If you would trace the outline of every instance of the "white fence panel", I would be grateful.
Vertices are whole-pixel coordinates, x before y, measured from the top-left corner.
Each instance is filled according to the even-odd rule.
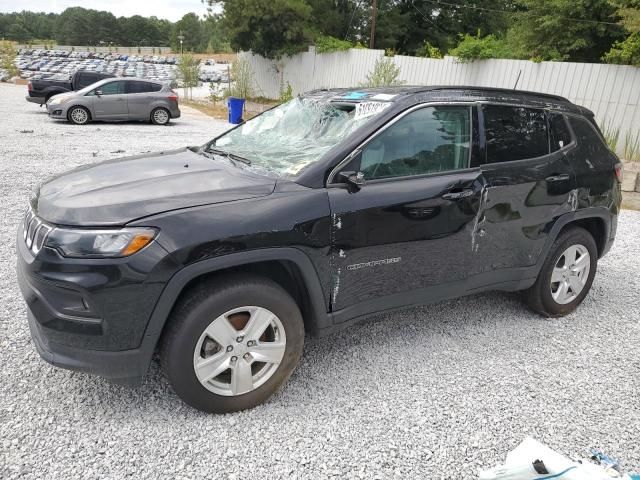
[[[628,66],[558,62],[545,62],[537,63],[521,60],[508,60],[496,59],[463,63],[452,57],[434,59],[404,56],[396,56],[392,58],[400,70],[400,80],[409,85],[459,85],[513,88],[517,83],[517,89],[560,95],[593,111],[600,125],[606,124],[620,129],[619,149],[623,147],[626,132],[637,134],[640,130],[640,68]],[[385,53],[381,50],[355,49],[339,52],[316,54],[314,47],[310,47],[309,51],[275,62],[247,52],[239,54],[251,63],[261,94],[270,98],[278,98],[282,87],[290,84],[294,94],[320,88],[357,87],[363,83],[379,58]]]

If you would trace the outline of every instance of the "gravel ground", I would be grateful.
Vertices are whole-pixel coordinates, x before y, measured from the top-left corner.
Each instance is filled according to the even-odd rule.
[[[358,326],[328,338],[307,340],[304,357],[289,383],[270,402],[251,411],[223,416],[204,415],[184,405],[173,393],[156,364],[141,388],[118,387],[98,378],[53,368],[39,359],[31,342],[14,271],[14,236],[31,188],[49,175],[88,162],[168,147],[203,143],[226,125],[185,108],[184,116],[168,128],[141,124],[75,126],[50,122],[41,109],[24,101],[25,87],[0,85],[0,144],[2,204],[0,304],[0,478],[256,478],[476,478],[478,469],[496,464],[528,434],[563,453],[581,457],[593,446],[621,459],[626,468],[640,470],[639,346],[640,332],[640,213],[627,211],[621,214],[618,238],[612,252],[601,261],[591,294],[577,312],[563,319],[546,320],[526,310],[516,294],[496,293],[466,298],[380,317],[380,321]]]

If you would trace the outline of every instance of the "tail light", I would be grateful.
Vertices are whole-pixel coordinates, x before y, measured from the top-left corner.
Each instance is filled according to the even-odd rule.
[[[623,164],[621,163],[617,163],[614,167],[616,178],[619,183],[622,183],[623,181]]]
[[[178,99],[178,95],[175,91],[171,90],[171,95],[169,95],[168,99],[171,100],[176,101],[177,103]]]

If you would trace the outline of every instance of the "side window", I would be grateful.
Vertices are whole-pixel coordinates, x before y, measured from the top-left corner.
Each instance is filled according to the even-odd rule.
[[[565,118],[561,113],[549,112],[548,116],[551,135],[551,151],[554,152],[570,144],[572,140],[571,134]]]
[[[144,93],[148,91],[146,87],[147,83],[145,82],[130,81],[126,81],[126,92],[127,94],[131,94]]]
[[[436,106],[422,108],[406,115],[381,133],[366,145],[362,151],[360,170],[364,173],[365,179],[374,179],[425,174],[465,168],[469,166],[470,138],[470,106]]]
[[[150,88],[149,92],[158,92],[162,89],[162,85],[153,83],[149,83],[148,85]]]
[[[493,163],[505,162],[538,157],[549,154],[549,141],[544,110],[521,107],[493,105],[484,105],[483,109],[486,145],[486,163]]]
[[[605,155],[607,154],[608,149],[602,140],[600,136],[589,122],[582,118],[570,116],[569,117],[570,124],[575,134],[577,142],[583,146],[587,146],[595,153]]]
[[[123,93],[123,86],[124,82],[120,81],[115,81],[103,85],[96,90],[101,90],[102,95],[114,95]]]
[[[79,89],[83,88],[90,85],[95,82],[90,74],[84,73],[80,73],[78,77],[78,85]]]

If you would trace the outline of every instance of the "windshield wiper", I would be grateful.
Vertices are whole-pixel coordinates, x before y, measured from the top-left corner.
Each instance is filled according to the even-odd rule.
[[[250,160],[232,153],[217,148],[213,148],[209,147],[206,151],[212,153],[222,155],[233,161],[237,161],[242,163],[246,165],[252,165]]]

